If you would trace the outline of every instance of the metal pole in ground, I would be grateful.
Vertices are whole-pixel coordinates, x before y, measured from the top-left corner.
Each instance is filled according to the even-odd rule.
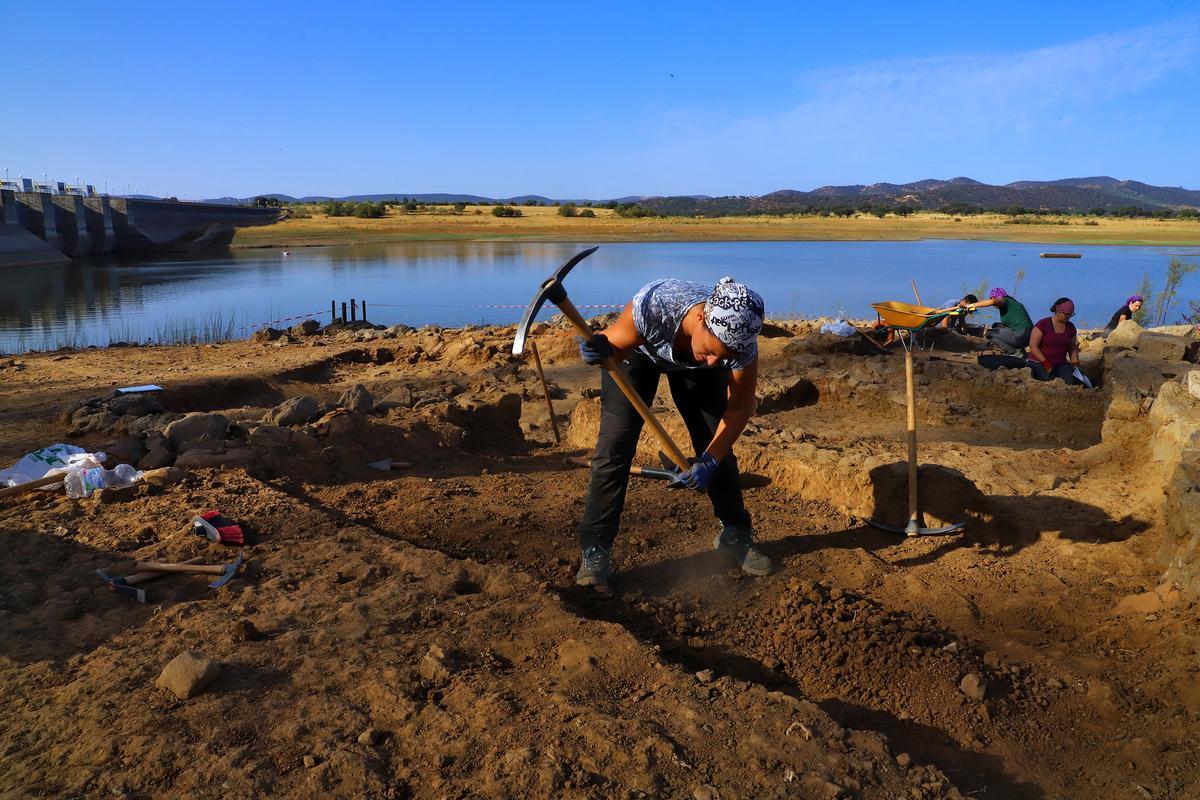
[[[350,317],[351,321],[356,321],[356,302],[354,298],[350,298]]]
[[[331,324],[336,320],[336,301],[331,299]]]
[[[538,350],[535,342],[530,341],[530,346],[541,383],[549,415],[551,425],[556,445],[561,444],[560,433],[556,421],[555,414],[544,373]]]
[[[365,299],[361,301],[361,317],[364,322],[367,321],[367,305]]]

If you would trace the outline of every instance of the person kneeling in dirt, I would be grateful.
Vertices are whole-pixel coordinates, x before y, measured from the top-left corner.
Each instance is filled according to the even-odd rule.
[[[1024,306],[1002,288],[996,287],[989,292],[989,300],[978,303],[976,309],[995,305],[1001,316],[1000,322],[989,327],[985,335],[991,344],[1004,352],[1021,355],[1029,343],[1033,324]]]
[[[1057,378],[1071,385],[1083,385],[1075,375],[1079,362],[1079,353],[1076,327],[1068,320],[1075,315],[1075,308],[1071,299],[1063,297],[1055,301],[1051,308],[1052,316],[1039,320],[1034,327],[1029,344],[1030,355],[1028,362],[1035,378],[1044,381]]]
[[[1115,330],[1122,321],[1133,319],[1135,314],[1140,310],[1144,302],[1142,296],[1138,295],[1132,295],[1127,299],[1126,303],[1115,312],[1107,323],[1102,335],[1106,338]]]
[[[743,503],[737,463],[731,449],[754,411],[758,366],[757,337],[764,320],[764,302],[756,292],[726,276],[711,290],[700,284],[673,279],[658,279],[641,288],[611,326],[579,347],[585,362],[598,366],[610,355],[623,362],[631,383],[648,406],[654,400],[660,376],[665,373],[675,403],[685,423],[697,455],[679,479],[692,490],[706,490],[722,526],[713,546],[751,575],[768,575],[773,563],[754,546],[751,518]],[[578,585],[605,586],[611,574],[610,554],[619,526],[631,466],[643,420],[606,370],[601,377],[601,420],[583,517],[577,529],[581,550],[581,565],[575,579]]]

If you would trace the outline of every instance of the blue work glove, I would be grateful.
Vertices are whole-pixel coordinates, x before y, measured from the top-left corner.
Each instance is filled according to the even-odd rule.
[[[589,340],[579,339],[579,347],[581,356],[586,363],[593,366],[599,366],[608,358],[613,355],[615,351],[604,334],[596,334]]]
[[[679,475],[676,481],[692,489],[699,491],[705,490],[715,474],[718,467],[718,461],[706,452],[695,458],[689,459],[690,468]]]

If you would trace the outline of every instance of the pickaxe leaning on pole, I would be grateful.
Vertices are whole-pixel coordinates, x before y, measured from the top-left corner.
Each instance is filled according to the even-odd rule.
[[[612,325],[601,333],[592,332],[568,297],[562,280],[573,267],[597,249],[592,247],[568,260],[540,286],[517,329],[514,353],[521,354],[533,319],[548,299],[557,306],[580,334],[583,360],[606,369],[601,382],[601,423],[583,519],[579,525],[581,568],[575,579],[580,585],[604,585],[611,571],[609,555],[618,527],[637,439],[643,423],[648,424],[663,448],[660,458],[678,476],[674,483],[706,491],[723,526],[713,546],[753,575],[769,574],[772,563],[753,546],[751,520],[742,500],[736,461],[730,449],[753,412],[758,363],[757,336],[763,321],[762,297],[730,278],[724,278],[714,287],[669,278],[650,282],[638,292]],[[667,376],[673,398],[686,425],[696,457],[688,460],[649,409],[662,374]]]

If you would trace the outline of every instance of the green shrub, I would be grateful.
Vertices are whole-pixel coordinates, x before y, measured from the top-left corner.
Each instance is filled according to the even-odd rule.
[[[591,208],[585,208],[581,211],[580,211],[578,216],[583,217],[589,218],[593,218],[596,216],[594,212]]]
[[[493,207],[491,212],[494,217],[519,217],[523,216],[523,212],[519,209],[511,206],[502,205],[498,205]]]
[[[561,205],[558,209],[558,215],[565,217],[574,217],[577,213],[577,207],[575,203],[568,203]]]

